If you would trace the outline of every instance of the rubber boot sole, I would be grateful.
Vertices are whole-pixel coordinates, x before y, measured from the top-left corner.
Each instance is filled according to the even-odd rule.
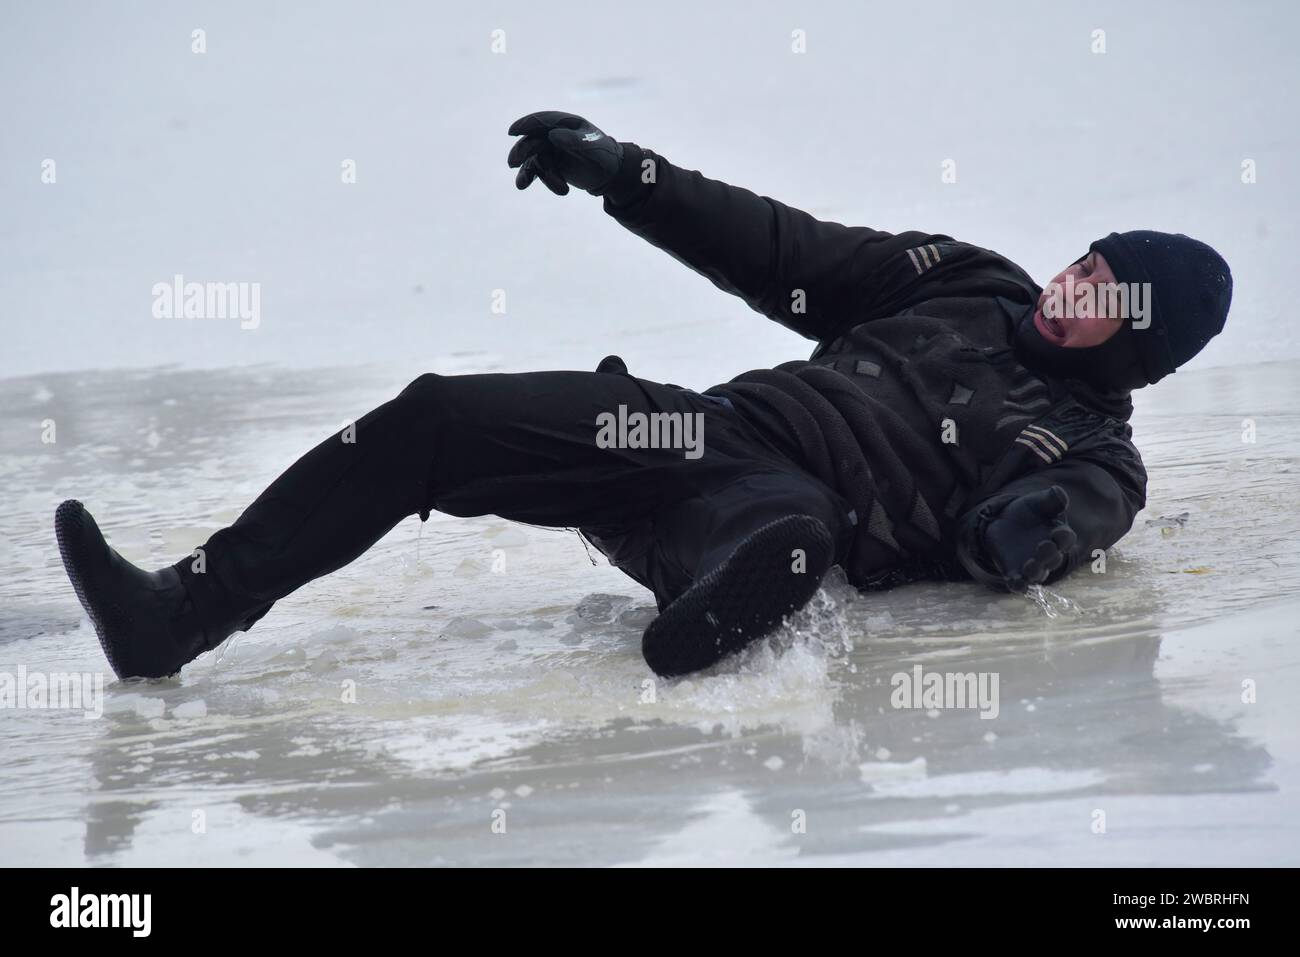
[[[747,536],[721,565],[701,578],[649,625],[643,636],[642,649],[646,662],[659,676],[672,677],[704,669],[775,630],[792,613],[803,607],[815,594],[834,559],[834,542],[824,522],[806,515],[791,515],[772,522]]]

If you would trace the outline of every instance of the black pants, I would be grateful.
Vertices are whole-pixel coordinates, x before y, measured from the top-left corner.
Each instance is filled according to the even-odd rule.
[[[421,375],[397,396],[305,454],[269,486],[233,525],[214,534],[203,547],[207,575],[192,575],[190,558],[176,565],[217,616],[250,624],[291,591],[354,560],[405,517],[435,510],[456,516],[494,515],[535,525],[579,528],[621,569],[654,592],[661,611],[697,577],[720,563],[746,534],[781,516],[803,512],[821,518],[846,549],[848,504],[827,486],[798,467],[776,437],[766,436],[727,400],[618,373],[556,372],[453,376]],[[689,458],[683,448],[624,448],[598,443],[602,413],[618,416],[621,405],[626,414],[674,413],[699,417],[701,455]]]

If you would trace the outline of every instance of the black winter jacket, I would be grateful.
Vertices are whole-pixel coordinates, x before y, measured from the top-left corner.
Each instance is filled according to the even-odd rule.
[[[997,253],[938,234],[910,231],[897,234],[821,221],[797,209],[682,168],[627,142],[622,171],[604,194],[606,211],[623,225],[763,314],[818,343],[811,358],[745,374],[708,392],[728,398],[852,504],[857,533],[845,571],[859,588],[884,587],[919,578],[997,578],[979,549],[980,531],[1012,498],[1058,484],[1069,494],[1068,520],[1079,539],[1055,578],[1085,563],[1122,538],[1145,503],[1146,474],[1127,422],[1133,408],[1127,394],[1102,394],[1077,381],[1060,381],[1023,366],[1013,347],[1013,324],[1034,307],[1042,290],[1022,269]]]

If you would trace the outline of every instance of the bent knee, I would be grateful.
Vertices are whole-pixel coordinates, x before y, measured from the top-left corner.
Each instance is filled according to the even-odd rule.
[[[423,373],[413,380],[399,393],[398,398],[424,403],[436,403],[445,398],[449,388],[449,384],[454,377],[449,377],[434,373]]]

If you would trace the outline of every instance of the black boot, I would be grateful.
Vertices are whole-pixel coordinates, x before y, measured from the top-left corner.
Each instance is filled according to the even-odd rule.
[[[55,530],[63,563],[80,601],[94,627],[108,661],[118,679],[164,677],[177,673],[181,667],[218,644],[245,623],[261,616],[222,608],[216,594],[199,594],[205,586],[187,568],[188,560],[150,573],[128,562],[107,544],[95,521],[79,501],[67,500],[56,509]]]
[[[835,548],[830,531],[820,519],[805,515],[792,515],[770,522],[744,538],[720,565],[703,575],[652,622],[644,633],[642,647],[646,662],[659,676],[670,677],[704,669],[775,630],[785,617],[802,607],[813,597],[834,560]]]

